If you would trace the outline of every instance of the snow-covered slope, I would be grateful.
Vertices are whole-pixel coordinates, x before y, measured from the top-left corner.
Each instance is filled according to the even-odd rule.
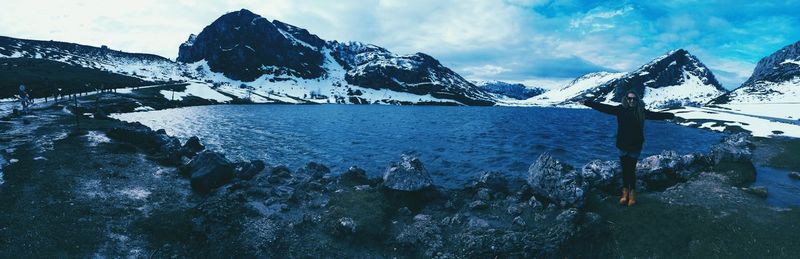
[[[682,49],[677,49],[657,58],[629,73],[618,73],[600,72],[587,74],[576,79],[564,87],[557,89],[553,89],[543,94],[518,103],[522,105],[553,106],[572,107],[580,100],[589,99],[602,102],[619,102],[626,93],[633,91],[642,97],[649,109],[657,109],[684,106],[699,106],[725,93],[725,89],[718,83],[711,71],[694,56]]]
[[[760,60],[755,68],[753,73],[749,79],[739,87],[727,94],[715,99],[710,103],[717,104],[724,104],[729,103],[733,104],[762,103],[795,103],[800,102],[800,40],[781,49],[770,55]]]
[[[0,36],[0,58],[31,58],[52,60],[85,67],[136,77],[150,81],[184,80],[191,77],[191,73],[184,68],[181,64],[159,56],[148,54],[128,53],[109,49],[105,47],[95,47],[63,42],[51,41],[26,40]]]
[[[624,76],[606,83],[604,87],[600,87],[604,90],[602,97],[612,93],[611,101],[618,102],[630,91],[637,92],[650,109],[684,106],[699,106],[727,92],[718,82],[711,71],[701,62],[687,51],[679,48],[661,56]]]
[[[574,104],[574,100],[582,99],[588,94],[592,96],[598,92],[598,88],[610,81],[625,75],[625,73],[596,72],[584,75],[575,79],[565,86],[560,88],[552,89],[542,94],[521,102],[527,104],[541,106],[567,106]]]

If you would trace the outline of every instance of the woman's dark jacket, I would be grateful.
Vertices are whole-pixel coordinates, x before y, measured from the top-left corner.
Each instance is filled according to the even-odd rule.
[[[616,147],[622,150],[632,152],[641,151],[644,142],[643,125],[638,122],[635,116],[635,112],[634,108],[624,107],[621,105],[614,106],[586,100],[585,105],[601,112],[616,116],[618,126],[616,140]],[[665,112],[652,112],[645,109],[645,119],[654,120],[674,119],[674,114]]]

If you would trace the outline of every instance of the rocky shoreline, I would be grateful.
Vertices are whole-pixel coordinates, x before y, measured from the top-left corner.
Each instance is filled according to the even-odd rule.
[[[759,197],[769,194],[748,186],[755,180],[752,139],[746,134],[728,135],[707,154],[679,154],[669,151],[642,159],[637,167],[642,202],[631,208],[618,207],[614,201],[622,183],[619,162],[594,160],[577,169],[545,153],[530,165],[527,179],[508,179],[497,172],[486,172],[461,188],[444,189],[432,181],[419,158],[402,154],[397,162],[389,162],[381,178],[368,178],[365,171],[354,166],[343,172],[332,172],[325,165],[312,162],[296,170],[264,161],[229,161],[222,153],[206,150],[196,136],[184,143],[160,130],[155,131],[143,125],[96,116],[85,120],[82,128],[53,141],[51,151],[39,151],[29,144],[9,153],[21,159],[5,168],[8,176],[37,172],[40,176],[11,177],[0,193],[11,195],[4,202],[18,204],[17,200],[68,199],[73,205],[59,204],[46,206],[86,206],[85,210],[63,217],[63,221],[84,219],[99,233],[106,233],[107,240],[86,240],[75,249],[71,244],[37,252],[14,247],[30,240],[15,236],[13,221],[32,216],[53,217],[21,205],[9,207],[21,211],[0,216],[0,247],[1,255],[133,256],[280,257],[419,257],[432,258],[499,257],[512,258],[551,257],[611,257],[733,255],[751,254],[757,257],[796,257],[800,251],[791,243],[797,239],[797,210],[771,208]],[[727,222],[748,223],[743,229],[768,234],[764,240],[733,239],[721,245],[713,241],[732,233],[720,230],[723,236],[678,238],[673,245],[656,244],[644,249],[634,244],[629,247],[616,242],[637,236],[628,232],[627,228],[642,229],[645,236],[659,231],[657,224],[670,222],[686,222],[687,228]],[[37,181],[55,167],[75,167],[75,172],[88,170],[81,165],[58,161],[54,156],[77,157],[73,150],[92,152],[106,161],[94,161],[99,176],[82,178],[59,187],[76,187],[63,196],[10,193],[27,189],[24,181]],[[94,180],[109,193],[121,193],[135,201],[120,202],[102,193],[85,198],[86,183]],[[72,118],[53,107],[40,113],[54,116],[42,128],[68,125]],[[90,235],[82,230],[69,230],[67,234],[56,234],[53,238]],[[106,211],[112,219],[85,215],[95,210]],[[722,246],[726,251],[707,250],[710,244]],[[676,251],[661,246],[687,246]],[[646,221],[670,215],[661,222]],[[129,189],[130,182],[144,184]],[[42,223],[42,232],[52,225]],[[25,159],[23,151],[33,153]],[[66,177],[64,172],[52,178]]]

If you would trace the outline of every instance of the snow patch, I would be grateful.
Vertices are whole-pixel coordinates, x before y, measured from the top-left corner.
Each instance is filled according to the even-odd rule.
[[[125,189],[118,191],[118,193],[131,199],[139,200],[143,200],[147,198],[152,193],[148,190],[140,187],[136,187],[132,188]]]
[[[596,73],[588,74],[574,80],[565,86],[556,89],[552,89],[540,95],[524,100],[503,100],[497,105],[519,106],[560,106],[558,107],[573,106],[575,107],[583,105],[571,105],[563,102],[565,102],[570,99],[583,96],[600,86],[608,82],[621,77],[625,75],[625,73],[617,73],[600,72]]]
[[[95,147],[102,143],[109,143],[112,141],[105,134],[105,133],[97,131],[89,131],[86,136],[89,146],[94,147]]]
[[[166,90],[161,90],[160,92],[166,99],[173,100],[173,93],[175,99],[180,100],[188,96],[193,96],[198,97],[203,99],[212,100],[222,103],[227,102],[233,99],[222,94],[211,88],[208,84],[197,82],[192,82],[186,86],[186,90],[181,92]]]
[[[784,61],[779,64],[781,65],[788,64],[792,64],[800,66],[800,60],[795,60],[788,59],[784,60]]]
[[[700,128],[706,128],[717,131],[723,131],[729,127],[740,127],[745,130],[750,131],[753,136],[762,137],[766,137],[783,136],[796,138],[800,138],[800,122],[796,121],[777,120],[769,118],[750,115],[744,113],[753,113],[746,110],[742,113],[729,111],[722,109],[713,109],[702,107],[687,107],[683,109],[671,110],[668,112],[673,112],[676,116],[688,120],[712,120],[716,122],[706,122],[700,125]],[[782,108],[796,110],[800,109],[800,104],[792,104]],[[682,123],[682,125],[687,125],[687,123]]]

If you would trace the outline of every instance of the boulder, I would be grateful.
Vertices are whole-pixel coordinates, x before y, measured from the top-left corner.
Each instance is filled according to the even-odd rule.
[[[767,198],[768,194],[768,191],[766,187],[762,186],[753,186],[755,187],[750,187],[742,188],[743,191],[748,193],[752,194],[761,198]]]
[[[789,177],[794,179],[796,180],[800,180],[800,172],[791,172],[790,174],[789,172]]]
[[[588,186],[593,187],[602,188],[611,184],[615,178],[621,177],[622,173],[620,164],[616,161],[608,161],[592,160],[583,167],[581,171],[581,176]]]
[[[751,141],[749,134],[743,132],[740,133],[729,135],[722,138],[721,142],[712,146],[711,157],[713,162],[716,164],[727,161],[730,162],[752,162],[752,149],[754,146]]]
[[[403,191],[418,191],[432,186],[432,179],[418,158],[413,156],[403,154],[401,163],[391,163],[383,175],[384,184],[388,189]]]
[[[538,157],[536,162],[529,167],[527,181],[534,193],[562,206],[579,207],[583,205],[585,190],[586,186],[582,179],[581,174],[577,173],[570,165],[562,163],[554,158],[548,153],[544,153]]]
[[[248,162],[242,162],[236,163],[236,167],[235,171],[236,177],[245,180],[249,180],[253,178],[257,174],[264,170],[266,166],[262,160],[252,160]]]
[[[709,168],[711,166],[707,161],[706,157],[701,154],[690,154],[680,155],[673,151],[663,151],[661,154],[647,157],[637,163],[637,179],[642,181],[646,184],[648,188],[662,189],[671,186],[680,181],[686,181],[693,175]]]
[[[478,200],[477,201],[473,201],[473,202],[469,204],[469,208],[473,210],[483,210],[488,208],[488,204],[485,203],[485,202]]]
[[[161,162],[169,164],[178,164],[183,153],[180,143],[179,139],[175,137],[169,136],[165,134],[156,134],[153,136],[154,144],[158,147],[156,151],[154,156]]]
[[[217,188],[230,182],[235,176],[235,166],[221,154],[211,151],[204,151],[195,156],[187,166],[190,173],[192,190],[202,193],[206,193],[215,188]]]
[[[113,128],[109,129],[106,134],[109,138],[121,141],[138,145],[149,150],[157,147],[155,141],[156,133],[149,128],[137,122],[132,123],[125,123]]]
[[[351,167],[345,172],[340,176],[339,181],[346,185],[353,186],[366,184],[370,183],[366,173],[363,169],[354,166]]]
[[[314,162],[310,162],[305,165],[305,167],[301,168],[297,171],[298,175],[302,175],[307,177],[311,179],[320,179],[324,176],[330,173],[330,169],[324,165]]]
[[[495,191],[500,192],[506,192],[508,188],[508,181],[501,173],[489,171],[490,172],[483,172],[480,177],[478,181],[478,187],[489,188]]]
[[[205,148],[200,142],[199,138],[195,136],[191,136],[186,142],[183,146],[182,148],[184,153],[187,157],[192,157],[198,153],[199,152],[205,149]]]

